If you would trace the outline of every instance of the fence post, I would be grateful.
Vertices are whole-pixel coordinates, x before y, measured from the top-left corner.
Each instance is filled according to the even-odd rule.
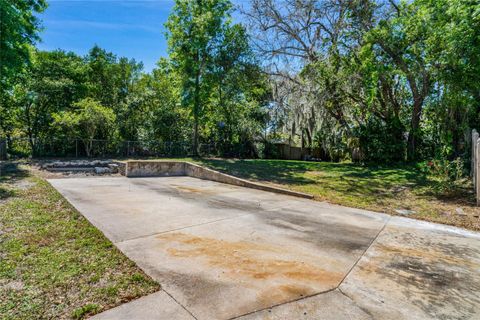
[[[75,139],[75,154],[76,156],[74,157],[78,158],[78,139]]]
[[[475,148],[476,152],[475,163],[475,178],[474,180],[476,181],[475,186],[475,191],[477,203],[477,206],[480,206],[480,139],[477,138],[476,142],[475,143],[476,147]]]
[[[477,149],[477,141],[479,138],[479,133],[476,131],[478,130],[473,129],[472,132],[472,149],[471,168],[471,176],[473,180],[474,186],[476,186],[476,180],[477,182],[476,176],[477,167],[476,169],[476,163],[478,160],[476,149]]]

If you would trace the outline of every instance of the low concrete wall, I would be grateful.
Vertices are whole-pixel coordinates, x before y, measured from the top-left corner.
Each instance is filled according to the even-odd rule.
[[[125,176],[130,177],[150,177],[173,176],[189,176],[201,179],[208,180],[244,187],[299,197],[311,199],[312,195],[275,187],[245,180],[210,169],[189,162],[171,161],[152,161],[145,160],[141,161],[128,161],[126,164]]]
[[[128,177],[143,177],[166,176],[182,176],[186,175],[185,170],[185,162],[163,161],[148,161],[144,160],[142,161],[128,161],[126,166],[125,175]]]

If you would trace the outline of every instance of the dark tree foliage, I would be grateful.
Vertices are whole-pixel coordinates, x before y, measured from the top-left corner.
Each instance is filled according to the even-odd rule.
[[[169,144],[188,145],[195,155],[203,144],[215,144],[221,155],[258,157],[258,146],[261,141],[270,155],[275,154],[274,144],[280,142],[312,150],[324,160],[346,160],[385,162],[414,161],[435,157],[449,160],[459,157],[468,158],[470,129],[480,129],[480,3],[469,0],[352,0],[253,0],[240,11],[243,15],[242,23],[235,23],[232,14],[236,8],[229,0],[177,0],[166,25],[169,57],[160,59],[153,72],[145,73],[140,62],[110,53],[96,45],[83,57],[59,50],[50,52],[37,51],[33,46],[38,39],[39,20],[34,16],[46,8],[45,2],[38,0],[25,1],[1,0],[1,44],[0,136],[27,137],[33,153],[43,141],[79,138],[107,139],[119,143],[126,141],[148,147]],[[100,126],[102,119],[108,119],[108,124],[97,130],[89,125]],[[89,128],[86,137],[78,128]]]

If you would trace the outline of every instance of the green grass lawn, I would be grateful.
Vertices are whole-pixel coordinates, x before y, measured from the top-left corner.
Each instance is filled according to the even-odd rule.
[[[0,177],[0,319],[80,319],[136,298],[159,290],[159,285],[153,281],[119,251],[111,243],[43,179],[30,175],[28,171],[19,171],[11,167],[6,176]]]
[[[314,195],[316,200],[327,201],[331,203],[393,214],[398,214],[396,210],[407,210],[416,211],[410,217],[468,228],[475,230],[480,230],[479,208],[475,206],[475,201],[472,188],[468,183],[457,189],[455,193],[448,196],[439,194],[435,190],[435,181],[420,170],[417,165],[375,166],[366,166],[350,163],[314,162],[279,160],[233,160],[211,159],[196,159],[192,161],[206,165],[214,169],[240,177],[278,185],[290,189]]]

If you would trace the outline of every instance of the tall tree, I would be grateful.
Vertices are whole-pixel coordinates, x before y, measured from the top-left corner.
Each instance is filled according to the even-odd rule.
[[[35,14],[43,11],[47,5],[45,0],[32,0],[28,1],[20,0],[0,0],[0,125],[0,134],[4,134],[10,136],[13,125],[13,118],[14,112],[8,109],[14,104],[11,96],[13,83],[24,67],[30,60],[30,48],[39,38],[38,33],[40,29],[40,22]]]
[[[27,72],[22,73],[22,81],[18,81],[13,90],[14,102],[11,106],[15,106],[16,108],[19,124],[28,137],[32,151],[36,154],[37,148],[37,144],[42,140],[46,140],[51,128],[52,118],[53,113],[64,111],[69,109],[73,103],[84,97],[87,93],[85,66],[83,60],[75,54],[59,50],[50,52],[40,51],[36,51],[32,53],[32,64],[28,67]]]
[[[202,116],[203,106],[206,102],[210,89],[206,73],[213,60],[212,54],[219,43],[218,38],[222,34],[223,26],[230,18],[231,3],[227,0],[176,0],[173,11],[166,24],[168,31],[167,35],[171,60],[182,79],[182,103],[190,107],[194,117],[193,148],[194,154],[198,154],[199,136],[199,123]]]
[[[428,34],[432,31],[428,22],[428,16],[420,9],[416,3],[411,3],[403,2],[396,4],[395,1],[391,1],[391,13],[378,21],[377,26],[368,32],[365,37],[367,43],[373,43],[373,50],[376,50],[376,58],[379,64],[393,64],[403,78],[404,77],[409,88],[411,97],[411,112],[408,139],[407,158],[414,161],[418,156],[417,151],[421,137],[420,124],[424,103],[431,91],[432,87],[432,71],[433,65],[428,63],[425,58],[425,52]]]
[[[14,76],[22,69],[24,65],[30,61],[30,54],[29,47],[39,40],[38,33],[40,29],[40,24],[39,20],[35,14],[43,11],[47,5],[45,0],[31,0],[27,1],[21,0],[0,0],[0,85],[4,91]]]
[[[69,131],[72,136],[76,138],[80,138],[84,144],[87,157],[91,156],[93,148],[94,139],[108,139],[113,136],[115,129],[115,115],[111,109],[103,106],[97,101],[90,98],[86,98],[76,102],[73,106],[75,110],[53,114],[54,121],[53,125]]]

